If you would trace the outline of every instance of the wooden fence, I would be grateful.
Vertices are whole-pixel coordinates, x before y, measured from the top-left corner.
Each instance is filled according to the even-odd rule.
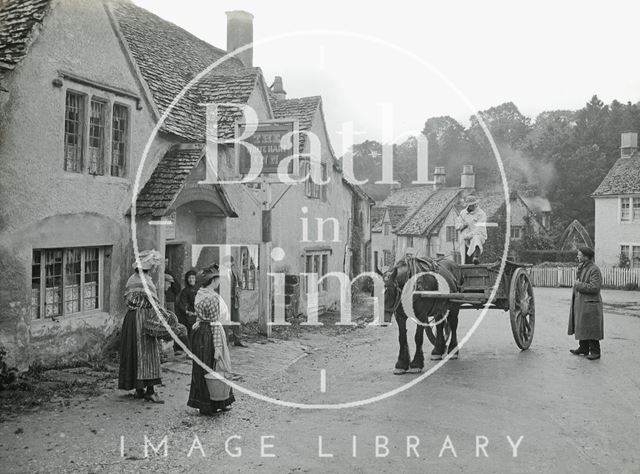
[[[530,268],[530,277],[534,286],[543,287],[572,287],[575,282],[577,267],[543,267],[535,266]],[[613,288],[624,288],[625,285],[634,283],[640,287],[640,268],[601,267],[600,269],[602,274],[604,287]]]

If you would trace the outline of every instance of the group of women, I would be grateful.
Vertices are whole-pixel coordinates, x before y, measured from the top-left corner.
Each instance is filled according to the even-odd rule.
[[[182,290],[176,306],[179,317],[161,305],[150,272],[161,263],[162,255],[154,250],[140,252],[134,266],[134,274],[127,280],[125,295],[128,311],[123,322],[121,337],[119,388],[125,390],[135,390],[134,397],[156,403],[164,403],[155,391],[155,386],[161,384],[161,340],[171,340],[172,336],[161,318],[179,339],[188,341],[193,356],[193,364],[190,391],[187,405],[200,410],[202,415],[212,415],[220,411],[227,411],[235,400],[232,390],[226,400],[218,401],[211,400],[205,377],[209,368],[221,372],[232,372],[226,335],[220,320],[221,312],[226,311],[226,306],[216,291],[220,283],[220,275],[216,264],[204,269],[197,275],[201,281],[198,288],[195,272],[191,271],[185,276],[186,287]]]

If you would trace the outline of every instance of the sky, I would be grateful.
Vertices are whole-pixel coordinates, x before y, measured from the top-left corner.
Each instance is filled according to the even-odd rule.
[[[174,23],[213,45],[226,49],[226,10],[245,10],[254,14],[254,66],[262,67],[267,83],[271,84],[275,75],[282,76],[288,97],[323,96],[323,108],[334,148],[338,151],[345,149],[341,131],[344,123],[353,122],[356,143],[368,139],[388,142],[406,133],[419,132],[428,117],[450,115],[466,126],[473,112],[511,101],[526,115],[532,118],[544,110],[580,108],[595,94],[608,103],[615,99],[636,102],[640,100],[640,63],[637,59],[638,29],[640,1],[615,1],[588,2],[539,0],[535,2],[497,1],[407,1],[366,2],[326,0],[320,2],[261,0],[133,0],[137,4]]]

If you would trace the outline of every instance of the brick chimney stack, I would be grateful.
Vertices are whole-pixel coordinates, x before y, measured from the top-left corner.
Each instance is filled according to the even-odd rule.
[[[438,190],[446,186],[446,172],[444,167],[435,167],[434,174],[434,189]]]
[[[227,18],[227,52],[232,52],[253,42],[253,14],[240,10],[235,10],[226,12]],[[241,60],[245,67],[253,67],[253,46],[237,54],[235,57]]]
[[[460,187],[464,189],[469,189],[473,190],[475,187],[475,175],[473,165],[463,165],[463,171],[461,175],[461,182]]]
[[[621,148],[620,146],[621,153],[621,157],[629,157],[635,153],[638,149],[638,134],[635,132],[623,132],[621,135]]]
[[[275,76],[273,84],[270,86],[270,90],[277,100],[285,100],[287,94],[283,87],[283,81],[281,76]]]

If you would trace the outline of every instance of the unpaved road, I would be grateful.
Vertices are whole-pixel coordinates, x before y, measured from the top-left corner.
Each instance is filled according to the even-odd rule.
[[[70,407],[29,414],[0,425],[0,472],[435,472],[640,472],[640,373],[638,369],[640,324],[640,292],[603,291],[604,300],[614,305],[605,307],[605,336],[602,360],[593,362],[567,353],[575,342],[565,334],[570,290],[536,288],[536,333],[531,349],[520,353],[513,341],[506,312],[490,310],[462,351],[460,360],[452,361],[415,386],[382,401],[355,408],[335,410],[305,410],[273,405],[239,393],[232,412],[205,419],[186,406],[188,376],[168,372],[162,393],[168,404],[151,406],[128,398],[114,390],[91,400],[74,402]],[[386,328],[367,328],[331,338],[312,335],[302,341],[315,349],[281,373],[247,381],[249,387],[271,397],[301,403],[342,403],[369,398],[395,389],[419,376],[391,374],[397,353],[397,330],[395,326]],[[145,434],[155,446],[167,435],[167,457],[144,451]],[[465,311],[461,314],[460,336],[470,328],[481,312]],[[326,373],[326,393],[321,392],[321,370]],[[517,458],[509,441],[518,443]],[[476,442],[487,447],[477,450]]]

